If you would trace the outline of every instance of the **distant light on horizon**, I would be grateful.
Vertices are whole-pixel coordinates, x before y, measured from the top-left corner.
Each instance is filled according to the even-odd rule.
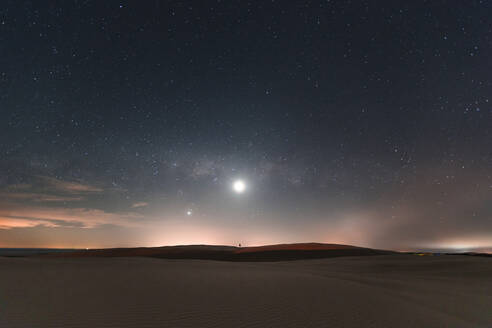
[[[427,245],[428,248],[437,249],[457,251],[466,252],[470,251],[471,252],[489,252],[492,248],[492,243],[489,238],[483,237],[474,237],[473,240],[451,240],[433,244]]]

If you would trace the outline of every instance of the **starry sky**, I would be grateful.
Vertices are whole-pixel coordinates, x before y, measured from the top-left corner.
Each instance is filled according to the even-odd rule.
[[[492,251],[492,1],[444,1],[238,1],[2,1],[0,13],[0,247],[108,247],[189,244],[238,244],[249,245],[317,241],[401,250],[446,249]],[[245,184],[243,193],[233,189],[238,180]]]

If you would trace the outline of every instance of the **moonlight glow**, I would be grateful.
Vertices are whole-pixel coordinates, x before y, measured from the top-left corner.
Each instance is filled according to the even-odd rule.
[[[236,193],[243,193],[245,191],[246,187],[244,181],[240,180],[236,180],[233,184],[233,188]]]

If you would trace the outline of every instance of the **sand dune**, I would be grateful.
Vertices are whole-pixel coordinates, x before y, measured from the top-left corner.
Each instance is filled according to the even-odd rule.
[[[46,256],[53,257],[150,257],[172,259],[199,259],[233,261],[277,261],[335,257],[344,256],[354,256],[377,255],[389,254],[394,252],[359,247],[347,245],[315,243],[299,243],[295,244],[284,244],[253,247],[215,246],[205,245],[196,245],[153,247],[98,249],[49,254]]]
[[[21,327],[206,327],[431,327],[492,327],[492,262],[490,258],[457,256],[423,257],[408,255],[343,257],[302,261],[272,262],[238,262],[137,258],[0,258],[0,327],[16,328]]]

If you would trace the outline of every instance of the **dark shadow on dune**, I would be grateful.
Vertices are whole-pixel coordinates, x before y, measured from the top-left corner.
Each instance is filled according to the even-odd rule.
[[[257,247],[246,247],[242,248],[230,246],[217,246],[201,245],[179,246],[156,247],[150,248],[124,248],[102,249],[86,250],[73,252],[46,254],[41,256],[46,257],[67,257],[71,258],[100,257],[146,257],[168,259],[191,259],[246,262],[273,261],[286,261],[310,259],[315,259],[346,256],[360,256],[383,255],[393,254],[396,252],[357,247],[348,245],[310,243],[302,244],[291,244],[273,245]]]

